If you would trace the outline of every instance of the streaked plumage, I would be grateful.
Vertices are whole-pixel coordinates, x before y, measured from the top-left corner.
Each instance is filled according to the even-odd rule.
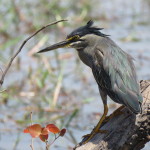
[[[97,43],[101,43],[102,44],[95,45],[95,62],[91,68],[92,68],[93,74],[98,84],[99,88],[106,92],[109,97],[116,102],[124,105],[128,107],[131,111],[135,113],[139,113],[140,111],[140,103],[138,102],[142,102],[142,97],[140,93],[139,86],[137,82],[135,71],[135,67],[134,66],[132,57],[126,53],[113,42],[110,38],[106,37],[102,38],[99,39],[101,40]],[[101,53],[103,56],[103,58],[100,57]],[[101,60],[98,59],[101,58]]]

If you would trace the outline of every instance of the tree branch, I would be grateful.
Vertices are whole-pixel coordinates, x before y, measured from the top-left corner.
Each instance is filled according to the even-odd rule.
[[[0,81],[0,89],[2,85],[3,85],[4,81],[6,75],[14,60],[21,51],[24,46],[28,40],[29,40],[41,31],[46,28],[52,25],[56,24],[60,22],[66,21],[68,20],[61,19],[63,20],[56,21],[52,23],[46,25],[41,28],[32,34],[31,36],[24,40],[17,52],[16,52],[10,60],[6,68],[2,74]]]
[[[83,139],[79,146],[74,149],[79,150],[138,150],[142,149],[147,142],[150,141],[150,81],[141,81],[140,83],[141,91],[143,98],[142,110],[142,114],[140,114],[136,115],[132,113],[126,108],[122,109],[123,114],[116,116],[115,116],[106,123],[101,127],[102,130],[106,130],[109,132],[105,134],[99,134],[101,133],[96,134],[89,142],[81,146],[82,142],[86,139]]]

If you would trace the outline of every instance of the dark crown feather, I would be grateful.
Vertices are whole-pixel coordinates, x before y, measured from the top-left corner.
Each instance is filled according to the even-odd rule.
[[[90,27],[95,23],[91,20],[89,20],[86,25],[88,27]]]
[[[89,21],[88,21],[86,25],[78,28],[76,29],[71,33],[67,36],[67,38],[74,37],[72,36],[79,35],[81,37],[87,34],[93,34],[104,37],[110,36],[109,35],[104,34],[99,31],[100,30],[104,29],[102,28],[95,27],[93,26],[94,22],[91,20]]]
[[[92,27],[92,25],[95,23],[93,22],[95,21],[91,20],[89,21],[88,21],[86,25],[89,29],[96,30],[101,30],[105,28]]]

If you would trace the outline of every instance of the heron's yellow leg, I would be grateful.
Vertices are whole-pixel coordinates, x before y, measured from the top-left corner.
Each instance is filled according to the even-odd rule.
[[[94,127],[94,132],[98,133],[96,132],[98,132],[101,125],[105,119],[107,115],[108,111],[108,107],[106,103],[104,106],[104,112],[101,118],[95,128]]]
[[[90,140],[95,136],[95,134],[100,133],[104,133],[108,132],[105,130],[101,130],[99,129],[101,125],[105,119],[107,115],[108,111],[108,107],[107,104],[104,104],[104,112],[101,118],[96,126],[91,133],[92,134],[89,134],[82,137],[87,137],[87,139],[82,143],[84,144],[88,142]]]
[[[111,115],[107,116],[106,117],[104,121],[105,123],[109,121],[109,120],[115,116],[117,116],[123,114],[123,112],[121,110],[126,106],[123,105],[121,106],[112,113]]]

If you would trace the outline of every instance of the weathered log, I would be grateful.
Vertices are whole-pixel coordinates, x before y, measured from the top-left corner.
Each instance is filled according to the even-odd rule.
[[[140,82],[141,92],[143,97],[142,110],[142,114],[135,115],[128,110],[127,108],[123,108],[122,110],[123,114],[116,116],[112,118],[106,123],[101,127],[101,130],[107,130],[108,132],[104,134],[99,133],[94,136],[88,143],[82,145],[82,143],[85,139],[82,140],[80,144],[81,146],[76,147],[75,149],[78,150],[138,150],[142,149],[147,142],[150,141],[150,81],[142,81]]]

